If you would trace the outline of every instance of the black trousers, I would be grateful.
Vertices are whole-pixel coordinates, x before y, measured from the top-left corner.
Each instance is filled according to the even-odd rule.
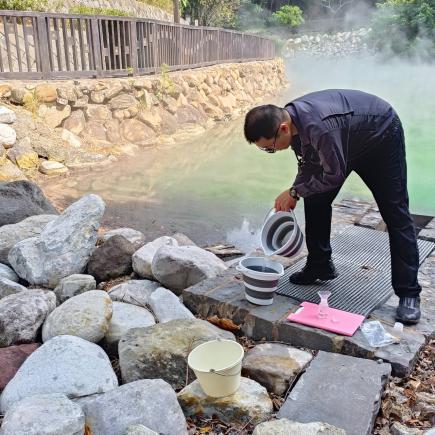
[[[392,279],[392,286],[397,296],[417,297],[421,290],[417,277],[419,265],[419,256],[414,225],[409,211],[404,136],[402,126],[399,119],[395,118],[387,132],[378,145],[364,155],[349,163],[348,176],[353,170],[358,174],[371,191],[376,201],[381,215],[387,226],[390,244]],[[304,205],[306,225],[306,241],[308,252],[308,262],[320,264],[329,261],[332,252],[330,242],[332,203],[340,190],[341,186],[334,190],[310,196],[304,199]]]

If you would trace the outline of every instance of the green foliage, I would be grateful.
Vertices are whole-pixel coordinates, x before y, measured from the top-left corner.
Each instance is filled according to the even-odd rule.
[[[230,28],[234,28],[236,23],[236,12],[241,0],[184,0],[180,2],[180,4],[182,10],[183,18],[189,16],[191,21],[198,20],[199,25],[204,26],[213,26]]]
[[[162,101],[165,97],[173,92],[175,88],[174,84],[172,80],[169,75],[169,66],[164,63],[161,66],[161,76],[159,80],[159,84],[156,90],[155,94],[158,100]]]
[[[372,33],[371,40],[375,48],[385,53],[389,54],[413,57],[418,56],[429,59],[433,59],[435,55],[435,4],[434,0],[386,0],[385,2],[377,4],[377,9],[372,26]]]
[[[281,9],[272,14],[273,16],[279,24],[288,26],[293,27],[297,27],[304,22],[302,10],[297,6],[287,5],[283,5]]]
[[[39,11],[44,11],[47,4],[47,0],[0,0],[0,9],[9,10],[21,10],[26,11],[24,10]]]
[[[171,0],[138,0],[139,2],[153,6],[161,9],[171,13],[173,12],[173,1]]]
[[[124,11],[118,9],[110,8],[91,7],[83,5],[79,5],[71,8],[70,11],[71,13],[87,15],[93,15],[116,16],[129,16],[132,15]]]

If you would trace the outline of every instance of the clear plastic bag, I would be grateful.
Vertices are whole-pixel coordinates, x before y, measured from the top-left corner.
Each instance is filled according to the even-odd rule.
[[[389,345],[397,342],[398,340],[397,338],[387,332],[379,321],[369,321],[363,323],[360,327],[363,334],[367,340],[370,346],[375,347],[381,347]]]

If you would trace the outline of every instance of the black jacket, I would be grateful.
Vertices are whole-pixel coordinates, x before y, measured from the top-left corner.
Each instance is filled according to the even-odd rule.
[[[293,137],[292,147],[302,158],[302,162],[299,166],[299,170],[293,185],[300,196],[305,197],[337,188],[343,184],[349,163],[357,159],[382,142],[382,137],[393,119],[397,114],[389,103],[376,96],[356,90],[333,89],[311,93],[296,99],[285,106],[298,131],[298,137]]]

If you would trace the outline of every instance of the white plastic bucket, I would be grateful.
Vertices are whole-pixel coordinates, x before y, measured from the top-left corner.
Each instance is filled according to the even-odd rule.
[[[236,392],[240,385],[242,364],[242,360],[244,356],[244,350],[242,346],[235,341],[229,340],[217,339],[202,344],[193,349],[188,356],[188,365],[194,372],[205,394],[212,397],[224,397],[232,394]]]
[[[288,212],[277,212],[272,208],[266,216],[261,232],[261,242],[264,253],[269,256],[278,255],[289,257],[297,255],[303,247],[304,237],[297,223],[296,218],[292,210]]]
[[[245,297],[250,302],[259,305],[271,305],[278,285],[279,278],[284,275],[284,268],[280,263],[268,259],[264,257],[246,257],[241,260],[236,268],[238,271],[242,272],[245,289]],[[267,272],[261,270],[268,270]]]

